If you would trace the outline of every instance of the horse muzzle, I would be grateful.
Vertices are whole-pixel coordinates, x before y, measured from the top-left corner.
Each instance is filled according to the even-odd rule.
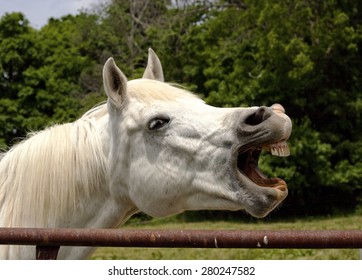
[[[239,182],[239,186],[246,195],[252,201],[244,201],[244,206],[247,211],[254,216],[259,217],[265,216],[287,197],[288,191],[286,182],[282,179],[277,177],[270,178],[263,174],[258,165],[259,160],[262,150],[269,151],[272,155],[280,157],[286,157],[290,155],[290,151],[287,142],[291,134],[292,126],[290,118],[286,115],[283,107],[279,104],[275,104],[270,107],[259,107],[246,118],[243,124],[239,124],[241,131],[238,135],[244,135],[246,139],[240,139],[242,143],[247,144],[241,144],[235,148],[232,156],[233,160],[233,169]]]

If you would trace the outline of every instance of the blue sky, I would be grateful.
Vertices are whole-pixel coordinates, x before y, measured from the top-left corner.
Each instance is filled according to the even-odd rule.
[[[81,9],[93,8],[92,6],[101,2],[105,2],[107,0],[0,0],[0,17],[4,15],[7,12],[22,12],[30,22],[32,26],[36,28],[40,28],[47,23],[47,21],[50,17],[59,18],[64,15],[71,14],[75,14]]]

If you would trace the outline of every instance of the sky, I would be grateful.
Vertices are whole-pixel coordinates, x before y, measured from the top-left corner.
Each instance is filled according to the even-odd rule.
[[[38,29],[47,24],[48,19],[51,17],[55,18],[59,18],[65,15],[70,14],[76,14],[82,9],[92,8],[92,6],[101,2],[103,2],[106,0],[0,0],[0,18],[6,13],[17,12],[22,12],[30,22],[31,26]]]

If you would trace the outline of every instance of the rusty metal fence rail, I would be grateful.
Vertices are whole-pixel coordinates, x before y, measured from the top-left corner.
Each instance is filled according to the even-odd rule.
[[[8,244],[17,245],[36,245],[36,259],[56,259],[60,246],[84,246],[107,247],[165,247],[192,248],[286,248],[302,249],[313,248],[319,249],[328,248],[362,248],[362,230],[280,230],[276,231],[264,230],[250,231],[228,230],[133,230],[111,229],[56,229],[34,228],[0,228],[0,245]]]

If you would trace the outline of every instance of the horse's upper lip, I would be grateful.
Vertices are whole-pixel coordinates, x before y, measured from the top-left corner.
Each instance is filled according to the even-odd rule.
[[[238,171],[249,179],[254,183],[259,186],[264,187],[279,187],[282,185],[286,187],[285,181],[279,178],[269,178],[264,175],[260,170],[258,166],[258,162],[260,154],[262,149],[269,151],[276,156],[289,156],[290,153],[289,148],[285,140],[280,141],[255,147],[242,148],[238,150],[237,155],[236,166]]]

